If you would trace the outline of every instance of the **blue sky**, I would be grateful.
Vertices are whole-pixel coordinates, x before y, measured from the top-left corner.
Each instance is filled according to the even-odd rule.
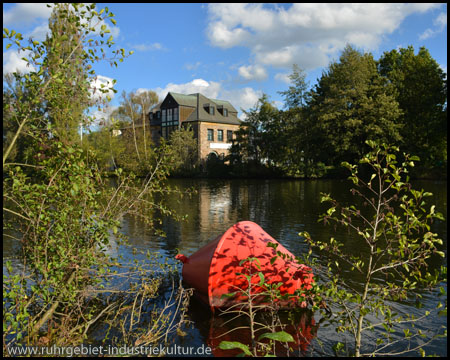
[[[294,63],[305,69],[309,83],[313,85],[332,60],[337,60],[343,48],[348,43],[363,51],[371,52],[377,60],[385,51],[412,45],[416,51],[423,45],[447,73],[447,5],[442,3],[432,4],[405,3],[397,4],[335,4],[238,4],[234,3],[220,4],[128,4],[112,3],[108,4],[97,4],[97,11],[106,6],[115,14],[117,26],[110,28],[117,46],[135,52],[115,69],[105,62],[95,65],[99,81],[117,80],[115,87],[119,92],[112,99],[110,110],[119,104],[119,94],[124,90],[128,92],[146,89],[155,90],[162,99],[170,91],[185,93],[200,92],[209,97],[228,100],[239,110],[252,108],[262,93],[266,93],[275,104],[281,108],[284,100],[277,92],[286,90],[289,86],[287,77],[291,72]],[[22,33],[26,39],[31,36],[38,40],[43,40],[48,29],[47,22],[51,11],[43,4],[3,4],[3,26]],[[3,53],[3,73],[17,69],[27,70],[13,47],[6,51],[4,40]]]

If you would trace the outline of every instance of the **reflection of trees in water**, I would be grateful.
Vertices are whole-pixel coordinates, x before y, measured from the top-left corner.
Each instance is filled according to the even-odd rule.
[[[280,314],[281,326],[276,328],[277,332],[282,330],[288,333],[294,338],[294,342],[288,343],[291,351],[281,342],[276,342],[276,356],[298,356],[305,355],[308,351],[310,343],[317,333],[317,328],[315,324],[313,314],[307,310],[300,310],[290,315],[286,312]],[[233,319],[232,316],[215,315],[211,317],[207,341],[212,350],[213,356],[236,356],[243,352],[240,350],[222,350],[218,347],[221,341],[237,341],[251,347],[251,333],[249,327],[249,322],[247,316],[241,316]],[[272,320],[270,313],[259,313],[255,320],[270,327]],[[256,332],[256,338],[269,330],[262,328]]]
[[[320,203],[320,192],[330,193],[341,203],[348,204],[352,196],[349,190],[349,180],[273,180],[243,179],[224,180],[186,179],[170,179],[169,183],[182,189],[193,187],[199,191],[190,198],[174,196],[167,199],[167,206],[176,210],[180,214],[188,214],[187,220],[179,223],[170,219],[165,219],[162,225],[157,225],[169,235],[165,238],[160,238],[151,234],[150,230],[138,217],[126,222],[124,231],[132,234],[130,241],[136,246],[154,251],[164,249],[167,256],[174,253],[175,246],[188,256],[238,222],[244,220],[254,221],[295,255],[301,254],[305,249],[303,239],[297,235],[301,231],[307,231],[316,239],[325,240],[333,236],[347,236],[350,245],[352,240],[347,233],[338,228],[336,232],[332,226],[325,226],[317,221],[319,214],[326,211],[328,205]],[[180,344],[187,342],[200,346],[206,344],[211,326],[220,330],[222,325],[211,318],[208,308],[201,305],[194,306],[196,300],[192,298],[189,310],[189,318],[195,321],[194,327],[188,331],[186,338],[180,339]],[[433,197],[427,198],[427,204],[436,204],[436,210],[442,212],[447,219],[446,207],[447,203],[447,182],[417,181],[412,184],[417,189],[423,188],[433,193]],[[443,240],[445,249],[447,236],[446,222],[437,221],[432,224],[431,231],[439,233]],[[330,345],[337,337],[328,328],[320,328],[320,339]],[[414,304],[398,304],[398,310],[415,314]],[[426,303],[436,301],[436,293],[424,294]],[[445,318],[430,318],[438,327],[444,322]],[[433,269],[443,261],[439,256],[437,264],[432,263]],[[219,210],[223,211],[223,221],[219,216]],[[239,341],[239,335],[234,339]]]

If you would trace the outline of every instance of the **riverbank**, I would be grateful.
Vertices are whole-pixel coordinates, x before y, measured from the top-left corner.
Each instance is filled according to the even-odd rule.
[[[228,165],[222,163],[222,166],[213,168],[212,170],[183,172],[177,172],[168,176],[169,178],[176,179],[249,179],[274,180],[278,179],[299,180],[330,179],[343,180],[348,178],[348,170],[341,167],[327,166],[319,173],[311,176],[306,176],[300,173],[294,174],[288,174],[277,168],[259,167],[249,167],[242,171],[236,171]],[[442,168],[426,169],[418,167],[409,173],[411,180],[438,180],[447,181],[447,168]],[[106,177],[115,177],[114,171],[108,171]],[[142,175],[138,177],[146,177],[146,175]]]

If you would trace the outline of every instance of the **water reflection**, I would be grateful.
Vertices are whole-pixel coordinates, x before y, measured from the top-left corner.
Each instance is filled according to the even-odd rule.
[[[225,231],[231,226],[240,221],[249,220],[258,224],[269,234],[295,255],[301,255],[308,247],[298,235],[299,231],[308,231],[314,239],[325,240],[332,236],[344,238],[356,251],[360,251],[358,241],[345,232],[317,222],[318,216],[326,210],[327,206],[320,203],[320,192],[330,193],[340,202],[349,204],[352,200],[347,180],[310,180],[306,181],[278,180],[225,180],[171,179],[169,183],[182,189],[194,187],[198,193],[190,197],[179,198],[175,196],[167,200],[167,206],[181,214],[188,214],[187,221],[177,222],[169,218],[164,219],[160,228],[166,232],[166,237],[155,236],[148,226],[138,218],[128,216],[124,217],[121,230],[129,239],[132,246],[144,251],[157,252],[175,263],[174,256],[178,250],[188,256]],[[179,345],[194,346],[211,343],[210,332],[224,327],[222,321],[211,315],[208,309],[201,306],[191,301],[188,315],[193,322],[193,326],[185,337],[175,339]],[[436,210],[442,213],[447,219],[447,182],[439,181],[415,181],[412,187],[432,192],[434,196],[426,199],[428,209],[432,204],[436,204]],[[441,250],[447,255],[447,221],[435,221],[432,225],[431,231],[438,233],[444,242]],[[19,251],[18,241],[3,237],[3,258],[11,258]],[[318,328],[317,337],[327,346],[339,339],[332,328]],[[445,356],[447,352],[444,338],[424,348],[427,352]],[[424,310],[416,310],[414,302],[396,303],[397,312],[418,315]],[[432,309],[440,299],[435,291],[431,293],[423,293],[425,306]],[[426,319],[428,325],[437,329],[448,322],[445,317],[432,316]],[[119,246],[118,252],[124,257],[124,261],[131,261],[139,255],[124,247]],[[434,267],[447,263],[447,256],[443,259],[436,257]],[[236,339],[243,335],[237,334]]]
[[[354,201],[349,191],[348,180],[312,180],[308,181],[260,180],[184,180],[171,180],[171,183],[181,188],[194,186],[199,192],[190,199],[184,199],[178,203],[176,198],[171,203],[182,213],[188,214],[188,221],[179,224],[167,219],[163,227],[168,234],[167,239],[158,239],[159,249],[172,256],[175,254],[173,246],[178,247],[180,252],[188,256],[219,235],[235,223],[245,220],[250,220],[260,225],[263,229],[295,255],[301,255],[308,247],[298,235],[300,231],[308,231],[314,239],[326,240],[333,236],[342,238],[357,252],[362,251],[359,239],[341,229],[336,229],[317,222],[319,215],[327,210],[327,204],[320,204],[320,192],[329,193],[341,203],[348,204]],[[222,321],[209,315],[205,310],[191,306],[189,314],[194,322],[193,334],[197,334],[194,341],[213,344],[210,336],[211,328],[215,331],[223,327]],[[422,188],[433,193],[433,197],[427,199],[427,205],[436,204],[436,209],[447,218],[447,193],[446,182],[417,181],[412,184],[417,190]],[[318,336],[326,347],[339,339],[331,328],[318,329]],[[447,236],[446,221],[436,221],[432,226],[432,231],[438,233],[444,242],[442,250],[447,253]],[[395,304],[399,313],[420,315],[423,311],[416,309],[414,301]],[[424,350],[442,355],[446,355],[446,342],[444,338],[429,346]],[[431,309],[440,300],[435,291],[431,293],[423,293],[425,305]],[[447,324],[444,317],[433,316],[426,319],[427,324],[435,328]],[[447,262],[437,256],[432,266],[436,268]],[[358,279],[348,271],[349,281],[358,283]],[[242,338],[243,334],[235,334],[234,340]],[[154,241],[145,245],[157,248]],[[181,343],[188,339],[180,339]]]

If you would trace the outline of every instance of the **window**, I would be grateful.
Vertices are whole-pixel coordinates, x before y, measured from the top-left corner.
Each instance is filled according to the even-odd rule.
[[[224,107],[223,112],[223,116],[228,117],[228,109],[225,109]]]
[[[178,117],[178,109],[177,107],[173,109],[173,119],[174,121],[178,121],[179,120]]]
[[[172,109],[168,109],[168,121],[171,122],[172,120]]]
[[[232,130],[227,130],[227,142],[232,142],[233,133]]]
[[[166,121],[166,111],[164,108],[162,111],[162,122],[165,123]]]
[[[207,129],[207,140],[210,141],[214,141],[214,133],[213,129]]]
[[[210,106],[209,109],[209,111],[210,115],[214,115],[215,114],[215,110],[214,106]]]
[[[223,141],[223,130],[218,130],[218,141]]]

